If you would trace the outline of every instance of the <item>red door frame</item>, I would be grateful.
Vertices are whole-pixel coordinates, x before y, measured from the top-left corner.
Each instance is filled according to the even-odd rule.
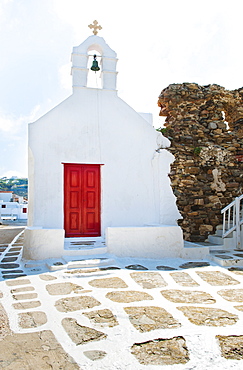
[[[101,195],[100,164],[80,164],[64,163],[64,221],[65,237],[97,237],[101,235]]]

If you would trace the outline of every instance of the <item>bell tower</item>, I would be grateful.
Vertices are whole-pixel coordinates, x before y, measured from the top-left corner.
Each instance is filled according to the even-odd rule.
[[[95,73],[87,68],[89,55],[90,51],[96,50],[100,54],[99,61],[99,65],[101,72],[101,88],[108,90],[116,90],[117,73],[116,69],[117,59],[118,61],[116,52],[112,50],[102,37],[97,36],[98,30],[102,29],[102,28],[95,19],[95,21],[87,27],[93,29],[93,35],[88,37],[82,44],[73,48],[72,57],[72,72],[71,72],[73,80],[73,91],[79,88],[83,88],[87,87],[88,73]]]

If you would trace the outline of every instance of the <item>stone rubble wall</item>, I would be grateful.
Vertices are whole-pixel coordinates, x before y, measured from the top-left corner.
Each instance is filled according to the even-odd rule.
[[[165,128],[160,129],[162,133],[172,141],[169,149],[176,159],[171,168],[171,176],[173,191],[177,198],[177,204],[183,219],[178,222],[183,229],[185,241],[204,241],[208,235],[213,233],[217,225],[222,224],[221,209],[227,205],[237,196],[242,195],[243,179],[243,88],[231,91],[227,90],[223,87],[214,84],[205,86],[201,86],[195,83],[184,83],[180,84],[171,84],[160,93],[158,104],[161,108],[160,115],[166,117]]]

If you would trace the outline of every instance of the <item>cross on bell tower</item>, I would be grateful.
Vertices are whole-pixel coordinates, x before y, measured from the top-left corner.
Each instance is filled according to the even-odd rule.
[[[102,28],[99,24],[98,26],[98,22],[99,21],[95,20],[92,22],[94,23],[87,26],[91,29],[93,28],[93,34],[96,35],[98,34],[98,30],[101,30]]]

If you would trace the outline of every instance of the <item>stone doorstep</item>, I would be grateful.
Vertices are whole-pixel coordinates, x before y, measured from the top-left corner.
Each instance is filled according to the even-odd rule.
[[[102,237],[94,238],[90,238],[86,237],[88,238],[65,238],[64,243],[64,249],[67,250],[76,250],[91,249],[96,248],[105,247],[105,241]]]
[[[68,262],[68,269],[73,268],[91,267],[95,267],[104,266],[110,264],[114,264],[115,262],[115,260],[111,258],[101,257],[103,258],[94,258],[84,259],[73,261]]]
[[[83,256],[81,257],[84,258],[89,255],[92,256],[92,255],[94,256],[108,253],[108,250],[106,246],[100,247],[91,247],[85,246],[84,248],[80,249],[81,248],[73,249],[64,249],[63,252],[63,258],[65,258],[69,256],[74,256],[72,257],[78,258],[79,256]]]
[[[106,256],[100,256],[95,258],[89,257],[87,259],[87,254],[83,259],[83,256],[79,256],[79,259],[77,256],[73,256],[73,257],[69,255],[70,256],[64,256],[56,261],[47,262],[46,265],[48,267],[49,271],[54,271],[64,269],[85,268],[107,266],[115,263],[115,260],[111,258],[107,258]]]

